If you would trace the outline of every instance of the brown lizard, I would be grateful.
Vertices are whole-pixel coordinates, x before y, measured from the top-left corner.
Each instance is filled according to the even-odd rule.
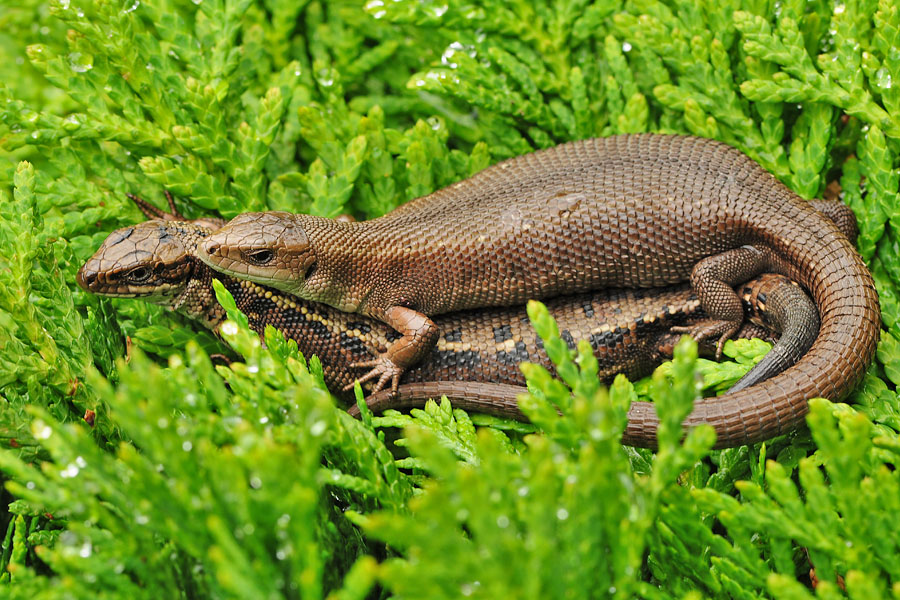
[[[681,136],[642,134],[578,141],[508,160],[369,222],[343,224],[312,216],[283,213],[242,214],[205,241],[198,252],[203,260],[221,271],[386,321],[403,335],[378,360],[356,365],[373,367],[362,379],[378,377],[378,386],[399,381],[399,374],[426,354],[440,334],[428,315],[485,305],[515,305],[526,300],[607,287],[650,287],[690,280],[710,319],[688,331],[696,338],[718,337],[720,344],[740,324],[742,305],[730,286],[763,271],[780,272],[799,282],[812,294],[823,323],[815,345],[797,365],[754,387],[731,393],[711,404],[699,402],[685,425],[717,419],[734,420],[740,439],[757,439],[772,421],[784,432],[801,424],[810,397],[844,398],[862,377],[873,357],[880,330],[880,310],[873,280],[859,255],[838,228],[742,152],[713,140]],[[649,414],[637,413],[635,419],[652,419]]]
[[[177,221],[177,215],[165,215],[136,199],[148,215],[169,219],[149,221],[113,232],[78,274],[78,283],[88,291],[115,297],[140,297],[172,308],[215,330],[224,319],[224,311],[215,300],[211,279],[218,278],[233,296],[254,330],[260,333],[270,324],[298,343],[301,353],[321,357],[327,386],[336,391],[352,380],[347,365],[383,350],[392,338],[392,330],[382,323],[295,298],[261,286],[213,272],[195,257],[196,246],[219,224],[215,219],[202,223]],[[394,401],[420,403],[428,397],[449,393],[460,407],[520,417],[514,395],[523,391],[524,379],[517,365],[524,359],[551,367],[521,307],[474,310],[443,316],[438,321],[444,333],[434,352],[407,373]],[[676,286],[665,290],[620,290],[553,299],[546,304],[569,342],[582,337],[588,338],[601,365],[601,376],[607,380],[620,371],[635,379],[645,374],[669,354],[678,336],[668,330],[673,325],[688,325],[705,317],[688,286]],[[782,370],[798,358],[815,338],[818,315],[808,296],[781,276],[767,275],[740,288],[751,315],[771,330],[784,332],[770,355],[783,357]],[[655,438],[631,432],[627,443],[653,446]],[[741,335],[760,335],[760,327],[746,325]],[[375,407],[384,402],[383,393],[369,397]]]

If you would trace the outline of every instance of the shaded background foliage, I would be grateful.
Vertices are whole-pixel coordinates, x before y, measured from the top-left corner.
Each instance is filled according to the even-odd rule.
[[[371,0],[367,3],[264,0],[133,1],[0,2],[0,466],[4,474],[0,589],[10,598],[147,597],[585,597],[877,597],[900,593],[897,515],[898,397],[898,159],[900,139],[900,8],[888,1],[458,1]],[[689,133],[722,140],[745,151],[805,198],[820,196],[836,181],[860,222],[859,248],[876,277],[885,325],[876,362],[849,406],[814,402],[810,430],[749,447],[710,453],[710,431],[701,429],[680,444],[677,425],[697,388],[689,345],[669,368],[671,378],[599,388],[584,348],[574,360],[539,307],[532,314],[565,384],[535,368],[526,373],[538,393],[523,404],[536,427],[473,416],[436,404],[413,414],[349,419],[322,390],[319,366],[271,334],[263,348],[235,310],[222,342],[171,313],[138,301],[97,299],[76,289],[73,274],[111,230],[142,219],[124,193],[135,192],[162,205],[162,189],[172,190],[186,216],[274,209],[373,217],[512,156],[572,139],[641,131]],[[655,399],[666,422],[658,455],[621,447],[618,441],[627,404],[639,392]],[[704,366],[708,386],[740,376],[734,365]],[[729,345],[740,363],[752,362],[758,347]],[[241,357],[228,367],[212,365],[210,352]]]

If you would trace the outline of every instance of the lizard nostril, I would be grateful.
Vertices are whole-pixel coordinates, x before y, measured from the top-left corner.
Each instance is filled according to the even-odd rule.
[[[92,288],[96,283],[98,276],[97,272],[88,270],[83,267],[78,271],[76,279],[78,284],[84,289],[88,290]]]
[[[221,247],[217,244],[207,244],[206,249],[207,253],[211,255],[217,254],[220,248]]]

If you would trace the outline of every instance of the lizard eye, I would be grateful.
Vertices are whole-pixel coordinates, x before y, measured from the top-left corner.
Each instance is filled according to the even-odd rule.
[[[245,253],[249,261],[257,265],[265,265],[271,262],[274,258],[274,251],[267,249],[261,249]]]
[[[147,281],[150,277],[151,273],[150,269],[144,266],[139,266],[129,271],[126,276],[129,280],[138,283]]]

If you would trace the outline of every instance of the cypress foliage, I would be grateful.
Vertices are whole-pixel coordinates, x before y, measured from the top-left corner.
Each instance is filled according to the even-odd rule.
[[[0,2],[0,453],[0,591],[8,598],[315,598],[418,597],[874,598],[900,595],[899,509],[900,260],[898,256],[900,124],[900,9],[893,0],[809,1],[372,0],[366,3],[274,0],[67,0]],[[675,360],[646,381],[598,386],[594,359],[582,344],[571,350],[539,304],[528,311],[556,365],[556,374],[523,364],[532,392],[521,401],[532,426],[464,413],[443,400],[416,411],[351,419],[324,390],[319,363],[271,330],[262,345],[223,289],[218,294],[231,319],[219,339],[174,314],[139,300],[98,299],[76,288],[74,273],[111,230],[141,220],[126,191],[162,203],[162,190],[172,190],[187,217],[270,209],[372,218],[508,157],[572,139],[639,131],[691,133],[722,140],[745,151],[803,197],[819,197],[836,181],[860,222],[859,248],[876,278],[885,324],[876,362],[848,405],[812,401],[808,430],[752,446],[712,452],[713,431],[702,427],[680,442],[678,425],[698,391],[730,385],[766,350],[752,342],[728,343],[729,364],[698,360],[692,343],[680,345]],[[638,398],[653,398],[663,420],[658,454],[624,447],[619,442],[628,403]]]

